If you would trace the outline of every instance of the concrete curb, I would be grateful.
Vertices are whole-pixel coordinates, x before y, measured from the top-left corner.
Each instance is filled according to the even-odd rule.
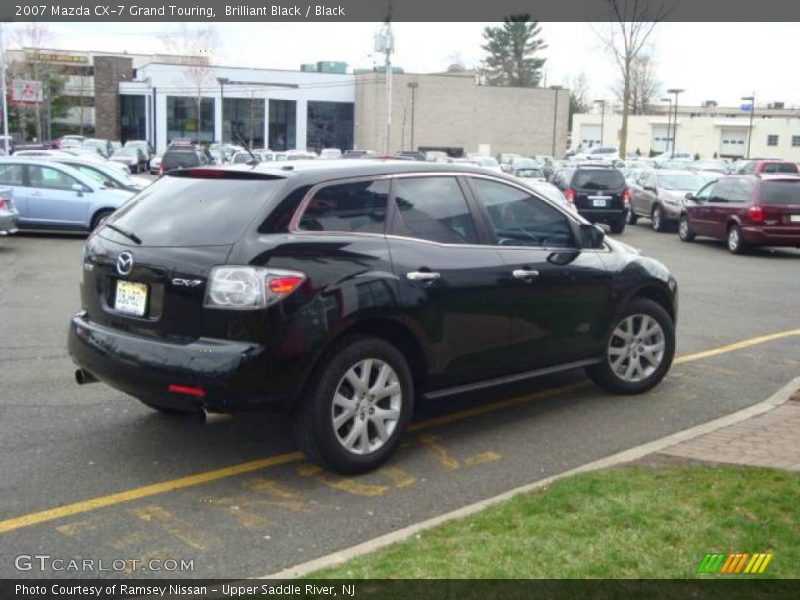
[[[606,468],[639,459],[668,447],[765,413],[787,402],[796,390],[800,389],[800,377],[796,377],[764,401],[726,416],[629,449],[532,483],[521,486],[484,500],[414,524],[353,546],[283,570],[258,578],[263,579],[290,579],[303,576],[320,569],[338,565],[356,557],[363,555],[399,541],[405,540],[422,531],[446,522],[468,516],[519,494],[537,490],[542,488],[557,480],[581,473]]]

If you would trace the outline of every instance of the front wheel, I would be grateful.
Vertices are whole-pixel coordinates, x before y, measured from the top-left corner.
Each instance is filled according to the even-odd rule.
[[[386,341],[375,337],[356,337],[345,341],[328,354],[318,372],[314,374],[309,391],[294,417],[295,436],[303,452],[312,460],[320,462],[334,471],[345,474],[363,473],[374,469],[387,460],[395,450],[402,432],[412,415],[414,390],[411,372],[402,353]]]
[[[651,215],[651,219],[652,229],[657,232],[661,232],[665,231],[666,227],[662,209],[657,204],[653,209]]]
[[[695,235],[692,229],[689,220],[686,214],[680,216],[678,231],[679,237],[682,241],[687,242],[691,242],[695,239]]]
[[[609,392],[617,394],[638,394],[649,390],[661,381],[671,366],[675,350],[675,330],[673,320],[664,308],[652,300],[644,298],[637,298],[632,301],[613,326],[606,342],[606,350],[602,362],[587,368],[588,375],[598,386]]]

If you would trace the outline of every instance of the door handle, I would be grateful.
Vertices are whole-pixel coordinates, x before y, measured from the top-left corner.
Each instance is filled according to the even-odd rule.
[[[406,274],[407,279],[413,281],[418,281],[431,282],[439,279],[441,274],[437,272],[423,271],[413,271]]]
[[[535,278],[539,275],[539,272],[535,270],[517,269],[513,271],[512,270],[512,274],[515,279],[519,279],[523,280]]]

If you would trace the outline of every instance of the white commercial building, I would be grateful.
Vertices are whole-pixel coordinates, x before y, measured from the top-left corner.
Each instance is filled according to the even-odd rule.
[[[800,110],[756,107],[752,124],[752,137],[750,114],[738,108],[708,107],[687,107],[679,108],[676,127],[674,115],[669,125],[665,106],[664,113],[628,116],[627,152],[632,153],[638,149],[642,156],[664,152],[674,147],[676,151],[698,154],[702,158],[722,157],[733,158],[747,157],[749,138],[749,157],[772,158],[800,161]],[[598,112],[573,115],[572,144],[576,148],[579,144],[584,148],[599,144],[613,146],[619,146],[622,115],[608,111],[604,115]]]

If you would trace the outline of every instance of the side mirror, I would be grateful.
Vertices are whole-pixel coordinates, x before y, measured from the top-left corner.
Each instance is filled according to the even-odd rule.
[[[685,195],[685,199],[692,202],[697,202],[699,201],[697,197],[691,192],[687,192]]]
[[[596,225],[583,223],[579,225],[579,236],[580,246],[583,248],[602,248],[603,246],[605,234],[603,230]]]
[[[71,185],[71,189],[76,192],[78,196],[82,196],[86,189],[82,184],[78,183],[75,183]]]

